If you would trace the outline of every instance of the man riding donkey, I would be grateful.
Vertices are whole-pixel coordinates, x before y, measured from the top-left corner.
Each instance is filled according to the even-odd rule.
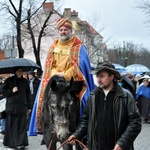
[[[45,89],[50,78],[54,75],[64,76],[67,81],[70,81],[73,76],[74,81],[73,84],[71,91],[72,96],[76,99],[77,99],[77,104],[79,107],[79,113],[82,117],[82,113],[86,103],[88,97],[90,93],[95,87],[92,76],[90,73],[91,65],[90,67],[90,62],[85,45],[81,42],[78,37],[72,34],[73,30],[72,23],[69,19],[65,18],[61,18],[57,20],[57,25],[59,37],[60,38],[56,39],[50,48],[47,57],[45,67],[43,74],[39,91],[39,94],[37,98],[36,115],[36,124],[37,132],[42,132],[40,123],[40,119],[43,102],[44,94]]]

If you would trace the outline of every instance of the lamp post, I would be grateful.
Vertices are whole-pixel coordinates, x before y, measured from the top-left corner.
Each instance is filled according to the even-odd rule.
[[[125,66],[126,68],[127,64],[128,57],[126,57],[124,58]]]
[[[124,61],[124,63],[126,68],[127,64],[128,57],[124,57],[126,58],[122,58],[119,60],[119,64],[122,62],[120,61]]]
[[[118,52],[118,65],[120,63],[121,59],[121,47],[119,45]]]

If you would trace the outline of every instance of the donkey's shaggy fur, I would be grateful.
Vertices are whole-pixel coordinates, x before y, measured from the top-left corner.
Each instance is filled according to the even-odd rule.
[[[74,96],[74,99],[70,93],[70,89],[73,81],[71,80],[70,82],[66,81],[64,77],[58,76],[56,75],[51,78],[46,87],[45,92],[43,106],[41,118],[41,126],[43,133],[43,140],[47,147],[48,149],[50,145],[50,150],[56,150],[56,145],[57,141],[62,142],[67,139],[70,134],[75,131],[77,124],[78,117],[79,111],[77,108],[77,101]],[[72,150],[72,146],[68,144],[65,144],[63,148],[66,150]]]

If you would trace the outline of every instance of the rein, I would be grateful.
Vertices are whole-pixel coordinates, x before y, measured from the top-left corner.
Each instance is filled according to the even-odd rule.
[[[85,150],[89,150],[88,149],[82,142],[77,139],[75,139],[73,140],[77,142],[81,145],[82,145],[83,148],[85,148]],[[50,150],[53,140],[56,134],[56,131],[55,131],[49,144],[48,150]],[[56,150],[58,150],[62,147],[64,147],[62,146],[68,142],[68,139],[64,141]]]
[[[56,132],[55,130],[51,140],[50,141],[49,145],[48,150],[50,150],[53,140],[56,134]]]
[[[80,141],[76,139],[73,140],[75,141],[82,145],[83,147],[84,148],[86,149],[84,150],[88,150],[88,148]],[[64,141],[59,147],[59,148],[56,149],[59,150],[64,144],[68,142],[68,139]]]

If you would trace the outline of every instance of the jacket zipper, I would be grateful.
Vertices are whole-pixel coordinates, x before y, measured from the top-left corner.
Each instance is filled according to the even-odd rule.
[[[117,121],[116,117],[117,119],[115,109],[115,104],[117,103],[117,99],[119,96],[118,94],[114,99],[113,104],[113,108],[114,116],[115,130],[115,141],[117,141],[118,134],[118,130],[117,123],[118,125]],[[120,93],[120,95],[121,95],[121,94]]]

